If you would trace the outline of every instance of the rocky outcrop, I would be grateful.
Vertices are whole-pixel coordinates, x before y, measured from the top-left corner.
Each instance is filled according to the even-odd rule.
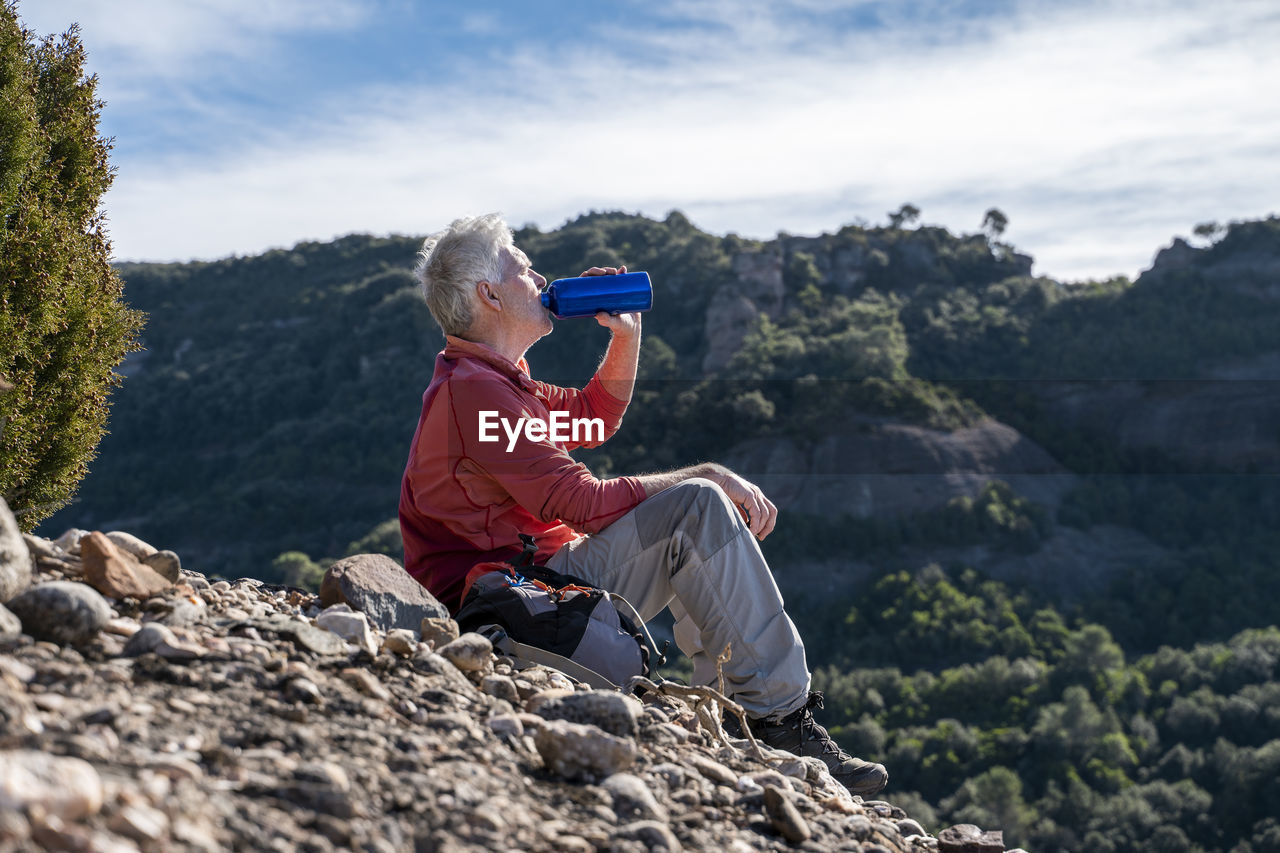
[[[732,266],[737,280],[732,284],[724,285],[714,293],[707,309],[704,333],[709,349],[702,364],[703,373],[712,373],[723,369],[738,351],[760,315],[777,317],[782,311],[785,294],[782,259],[777,253],[740,253],[733,258]]]
[[[376,650],[349,643],[317,625],[324,613],[316,595],[248,580],[217,582],[183,569],[178,583],[146,599],[104,597],[80,581],[81,562],[53,541],[37,540],[37,572],[28,594],[74,586],[102,601],[106,617],[93,635],[39,642],[27,634],[0,641],[0,849],[199,850],[243,849],[482,850],[784,850],[792,848],[900,853],[939,849],[940,842],[888,801],[864,802],[833,782],[820,761],[767,750],[755,755],[747,741],[728,740],[698,698],[661,688],[636,697],[594,692],[547,667],[516,668],[474,635],[457,636],[433,620],[431,642],[414,632],[370,628]],[[22,626],[44,618],[30,609]]]
[[[806,449],[789,439],[757,439],[741,444],[728,455],[724,463],[760,486],[780,508],[823,517],[887,518],[935,509],[960,496],[974,497],[992,479],[1004,480],[1027,498],[1054,507],[1075,479],[1045,451],[1013,428],[989,418],[969,428],[947,431],[875,419],[849,420]]]
[[[1135,382],[1131,380],[1059,381],[1034,383],[1031,389],[1052,416],[1076,427],[1105,435],[1128,450],[1156,450],[1170,457],[1176,464],[1195,470],[1228,473],[1280,473],[1280,354],[1272,353],[1254,359],[1222,365],[1204,379]]]

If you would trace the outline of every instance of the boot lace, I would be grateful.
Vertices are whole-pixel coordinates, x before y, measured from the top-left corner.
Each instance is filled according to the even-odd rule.
[[[830,736],[825,728],[814,720],[812,711],[824,709],[824,694],[820,691],[810,691],[806,704],[800,710],[797,721],[803,739],[822,742],[822,750],[824,754],[831,754],[839,756],[843,759],[845,755]]]

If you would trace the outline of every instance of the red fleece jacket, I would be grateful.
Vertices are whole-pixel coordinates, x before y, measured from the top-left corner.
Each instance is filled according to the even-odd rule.
[[[487,432],[498,441],[480,442],[480,412],[497,412],[487,417],[490,424],[532,417],[549,423],[551,411],[564,411],[571,418],[601,418],[606,441],[618,429],[627,404],[607,393],[596,375],[581,391],[531,380],[525,360],[515,364],[487,346],[450,336],[436,361],[434,376],[424,395],[422,411],[403,477],[399,512],[407,570],[439,600],[455,611],[467,571],[478,562],[507,559],[521,551],[519,533],[534,535],[538,545],[537,561],[542,562],[581,533],[597,533],[644,500],[647,494],[635,477],[598,480],[585,465],[571,458],[567,451],[579,446],[596,446],[601,442],[530,441],[522,430],[510,453],[508,435],[501,426],[491,426]]]

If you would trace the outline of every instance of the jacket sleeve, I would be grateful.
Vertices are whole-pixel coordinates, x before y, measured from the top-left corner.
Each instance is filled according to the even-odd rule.
[[[619,427],[628,404],[608,393],[597,375],[593,376],[583,389],[566,388],[541,382],[534,382],[550,411],[567,411],[571,419],[599,418],[603,426],[602,433],[590,430],[579,433],[582,440],[567,442],[567,448],[571,450],[580,447],[597,447],[615,434]]]
[[[542,413],[507,382],[452,382],[450,399],[464,455],[474,467],[482,471],[533,516],[546,523],[560,521],[585,533],[598,533],[645,499],[646,494],[636,477],[625,477],[603,480],[595,477],[590,470],[548,439],[532,441],[522,429],[512,438],[502,424],[504,420],[513,429],[520,418],[542,417]],[[484,424],[483,436],[491,440],[480,441]]]

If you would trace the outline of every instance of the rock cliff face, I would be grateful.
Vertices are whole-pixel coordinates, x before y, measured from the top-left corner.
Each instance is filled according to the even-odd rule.
[[[825,517],[887,518],[938,508],[957,496],[975,496],[988,481],[1002,479],[1028,498],[1053,507],[1075,479],[1044,450],[1011,427],[989,418],[965,430],[946,431],[869,418],[832,425],[832,431],[807,450],[788,439],[761,439],[743,443],[730,454],[725,464],[756,482],[780,508]]]
[[[782,271],[782,257],[775,253],[741,253],[733,258],[732,267],[738,280],[732,285],[721,286],[713,295],[707,310],[704,334],[708,343],[708,350],[702,365],[703,373],[714,373],[724,368],[739,349],[760,315],[777,317],[783,309],[785,290]]]
[[[460,636],[451,620],[427,615],[418,630],[394,629],[384,586],[348,571],[342,581],[346,600],[378,599],[381,608],[375,618],[341,603],[322,611],[317,596],[252,580],[214,581],[180,568],[176,581],[139,599],[122,592],[144,562],[125,545],[144,544],[117,534],[94,537],[93,553],[115,562],[115,571],[88,583],[86,533],[71,530],[56,542],[25,536],[21,557],[35,573],[10,603],[22,622],[0,620],[0,850],[76,849],[93,850],[353,849],[382,851],[595,850],[777,850],[918,851],[1003,850],[998,833],[957,826],[934,837],[888,801],[862,802],[833,781],[819,761],[766,750],[754,755],[748,741],[729,741],[703,697],[649,691],[641,701],[614,691],[592,691],[543,666],[517,670],[476,634]]]

